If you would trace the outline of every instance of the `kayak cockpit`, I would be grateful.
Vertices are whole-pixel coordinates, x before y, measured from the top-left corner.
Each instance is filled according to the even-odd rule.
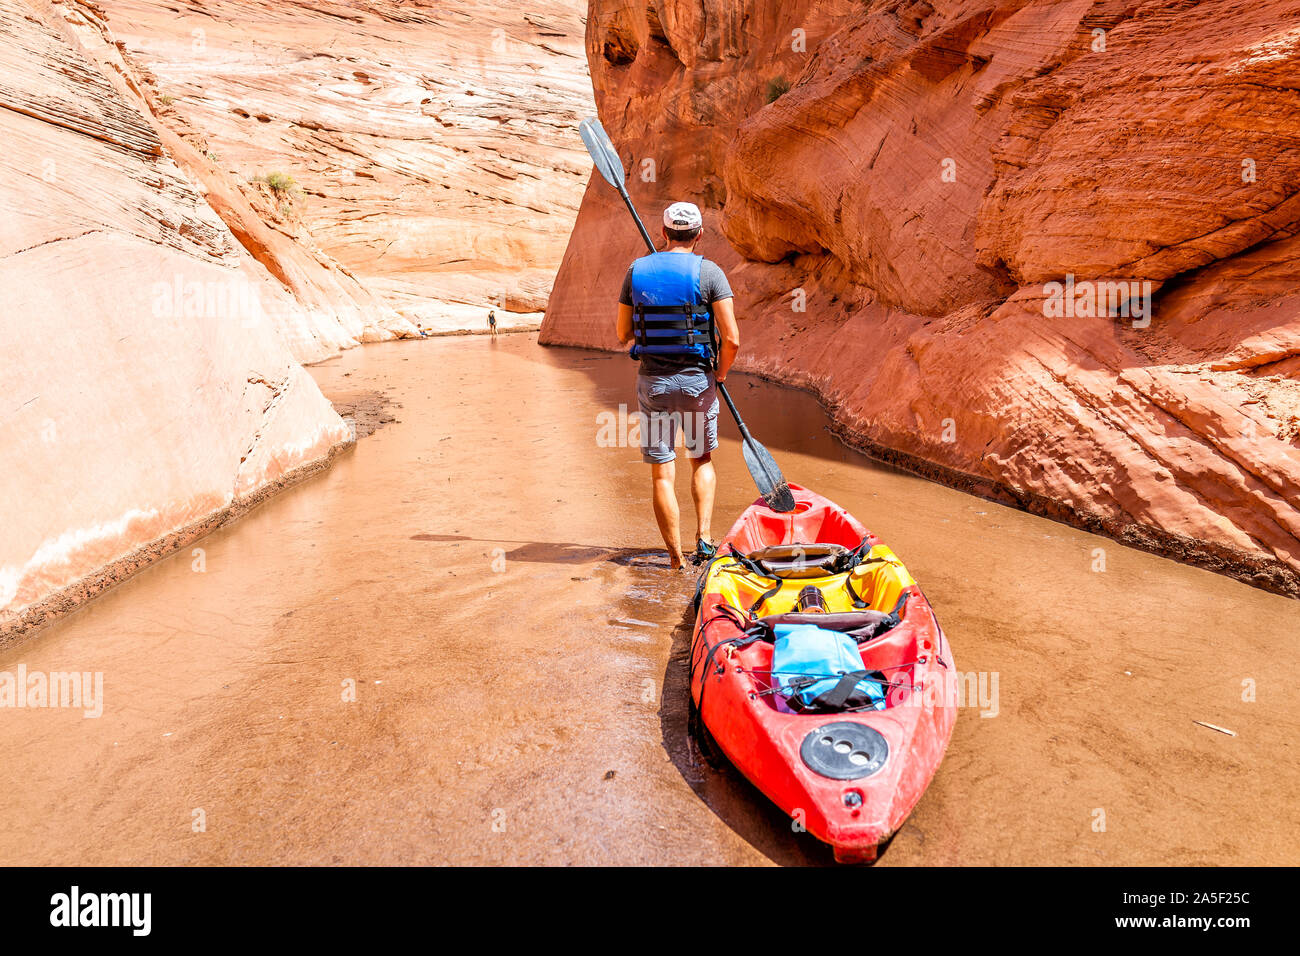
[[[792,713],[772,676],[773,652],[779,628],[804,625],[840,632],[855,640],[866,678],[881,690],[883,698],[873,709],[885,710],[905,699],[919,655],[916,629],[908,626],[907,599],[917,592],[911,576],[886,545],[871,546],[856,567],[833,574],[819,567],[786,566],[784,552],[776,556],[782,560],[762,561],[765,552],[772,558],[771,548],[752,551],[747,557],[758,557],[757,561],[729,561],[725,555],[714,560],[703,586],[705,606],[729,619],[717,623],[733,633],[734,640],[753,638],[730,653],[748,679],[754,699],[782,713]],[[817,593],[816,612],[805,611],[809,588]],[[805,548],[810,555],[819,554],[817,543],[795,544],[794,549]]]

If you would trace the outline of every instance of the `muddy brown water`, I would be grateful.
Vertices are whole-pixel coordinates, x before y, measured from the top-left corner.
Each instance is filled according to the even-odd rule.
[[[67,709],[0,709],[0,862],[7,864],[495,864],[825,864],[831,858],[732,770],[706,765],[686,738],[687,603],[694,578],[664,568],[647,499],[648,474],[635,448],[598,446],[598,414],[633,400],[633,367],[626,357],[538,347],[535,334],[393,343],[356,349],[312,370],[328,395],[389,395],[392,418],[324,473],[154,567],[0,656],[0,672],[102,672],[103,716]],[[895,548],[925,589],[951,641],[959,671],[997,675],[997,700],[964,707],[938,776],[878,864],[1296,864],[1300,821],[1296,640],[1300,623],[1297,603],[881,467],[835,441],[812,397],[736,376],[732,389],[751,426],[792,478],[846,506]],[[722,533],[754,496],[731,425],[724,425],[715,526]],[[1236,731],[1233,738],[1194,723],[1197,719]]]

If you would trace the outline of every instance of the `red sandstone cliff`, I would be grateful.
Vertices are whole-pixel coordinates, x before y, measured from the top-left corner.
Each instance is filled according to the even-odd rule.
[[[705,252],[729,269],[744,324],[741,369],[813,389],[828,403],[850,438],[917,470],[1286,592],[1300,592],[1300,2],[1275,0],[996,2],[796,0],[781,5],[741,0],[591,0],[586,47],[601,117],[631,170],[631,192],[648,221],[672,199],[691,198],[706,208]],[[543,324],[542,342],[611,348],[614,301],[626,263],[642,251],[618,199],[597,176],[589,186]]]

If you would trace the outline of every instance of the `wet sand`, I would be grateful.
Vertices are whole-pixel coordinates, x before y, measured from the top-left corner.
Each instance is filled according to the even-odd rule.
[[[0,655],[0,670],[103,672],[104,715],[86,720],[80,710],[0,709],[0,864],[828,863],[830,854],[791,825],[732,770],[707,766],[686,740],[687,603],[694,577],[664,569],[648,504],[648,474],[635,448],[597,447],[597,414],[633,400],[633,366],[625,357],[537,347],[535,334],[403,341],[353,350],[313,370],[324,391],[383,424],[323,472]],[[810,396],[735,377],[732,390],[751,426],[792,478],[843,504],[893,546],[925,589],[953,646],[958,670],[998,673],[998,716],[965,707],[935,782],[878,864],[1296,864],[1300,830],[1300,762],[1297,758],[1297,603],[869,462],[834,439]],[[715,526],[720,534],[754,496],[730,424],[724,425]],[[1192,723],[1197,719],[1235,730],[1233,738]],[[1241,699],[1249,678],[1257,701]]]

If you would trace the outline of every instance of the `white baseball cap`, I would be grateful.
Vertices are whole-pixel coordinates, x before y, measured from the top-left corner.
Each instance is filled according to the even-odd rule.
[[[663,216],[664,226],[670,229],[681,230],[687,230],[702,227],[702,214],[695,204],[687,202],[675,202],[666,209]]]

